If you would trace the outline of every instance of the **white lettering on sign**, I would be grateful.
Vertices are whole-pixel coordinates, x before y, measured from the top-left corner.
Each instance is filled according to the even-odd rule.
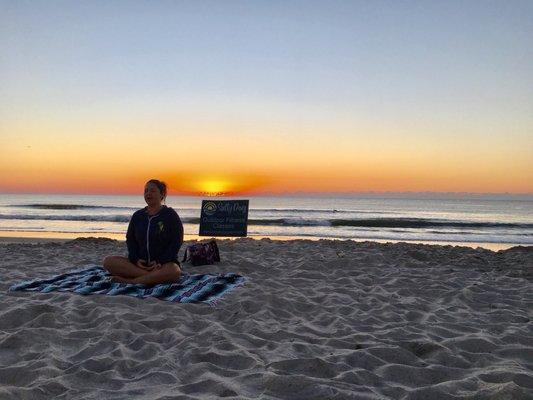
[[[202,220],[204,222],[225,222],[225,218],[207,217],[203,217]]]
[[[214,225],[213,223],[213,228],[225,229],[230,228],[231,228],[235,227],[231,224],[219,224],[215,223]]]
[[[227,213],[234,213],[232,212],[245,213],[247,210],[247,205],[243,204],[244,205],[241,205],[237,203],[219,203],[218,208],[219,211]]]
[[[231,223],[244,223],[246,222],[244,218],[232,218],[228,217],[227,219],[226,217],[226,222]]]

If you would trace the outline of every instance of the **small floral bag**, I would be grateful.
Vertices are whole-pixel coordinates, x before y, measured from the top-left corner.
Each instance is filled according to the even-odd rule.
[[[205,243],[199,243],[188,246],[183,257],[182,262],[190,262],[193,266],[208,265],[212,264],[220,261],[219,251],[215,240]]]

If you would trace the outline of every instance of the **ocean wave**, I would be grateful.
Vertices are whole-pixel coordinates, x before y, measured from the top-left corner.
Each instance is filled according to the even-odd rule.
[[[300,226],[319,226],[342,227],[379,228],[401,228],[405,229],[436,228],[442,227],[443,228],[505,228],[528,229],[533,229],[533,224],[523,223],[491,222],[481,222],[423,219],[391,218],[355,219],[306,219],[284,218],[276,219],[249,219],[247,224],[252,225],[297,227]],[[191,223],[200,223],[200,218],[194,218],[189,221]]]
[[[136,210],[137,208],[121,206],[109,206],[105,205],[99,206],[94,205],[72,204],[9,204],[4,207],[25,208],[43,209],[52,210],[67,210],[90,209],[115,209]]]
[[[279,208],[259,208],[255,209],[250,207],[250,212],[259,212],[282,213],[310,214],[321,213],[346,214],[398,214],[395,212],[389,211],[385,212],[379,211],[357,210],[349,210],[327,209],[301,209]]]
[[[131,216],[117,215],[20,215],[0,214],[0,219],[7,220],[34,220],[57,221],[84,221],[107,222],[129,222]]]
[[[17,208],[26,208],[48,210],[92,210],[113,209],[128,210],[135,211],[143,207],[114,206],[110,205],[98,205],[76,204],[67,204],[57,203],[53,204],[41,203],[34,203],[32,204],[8,204],[2,207]],[[306,214],[321,214],[325,213],[334,214],[395,214],[395,212],[389,212],[361,210],[349,210],[327,209],[305,209],[283,208],[250,208],[250,212],[261,213],[283,213]],[[193,211],[200,212],[200,208],[180,207],[172,207],[179,211]]]
[[[248,220],[248,225],[291,227],[313,226],[322,227],[330,227],[379,228],[402,229],[452,228],[459,229],[510,229],[533,230],[533,224],[529,223],[474,221],[443,220],[416,218],[381,218],[359,219],[321,219],[299,218],[266,218],[262,219],[252,218]],[[84,215],[34,215],[26,214],[20,215],[0,214],[0,219],[7,220],[37,220],[70,221],[129,222],[131,216],[120,214],[94,215],[90,214]],[[200,224],[200,217],[181,217],[182,223],[195,224]]]
[[[281,218],[283,219],[249,219],[249,225],[268,225],[291,226],[320,226],[343,227],[378,228],[409,228],[413,229],[428,228],[475,228],[479,229],[484,228],[497,228],[533,229],[533,224],[525,223],[493,222],[460,221],[448,220],[440,220],[407,218],[383,218],[361,219],[327,219],[321,220]]]
[[[69,233],[82,234],[80,235],[93,233],[102,234],[123,234],[125,239],[126,232],[123,230],[100,230],[88,229],[84,230],[80,229],[47,229],[40,227],[23,227],[25,228],[17,227],[2,227],[0,231],[7,232],[28,232],[51,233]]]
[[[374,219],[340,219],[330,220],[332,226],[374,227],[377,228],[433,228],[437,227],[470,228],[506,228],[533,229],[533,224],[525,223],[496,222],[484,221],[483,222],[473,221],[441,220],[416,218],[376,218]]]

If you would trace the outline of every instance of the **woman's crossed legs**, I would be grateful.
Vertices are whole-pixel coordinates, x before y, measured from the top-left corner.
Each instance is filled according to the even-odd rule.
[[[131,263],[127,257],[117,256],[106,256],[103,261],[103,266],[112,276],[113,281],[117,282],[126,283],[152,285],[163,283],[172,283],[177,281],[181,275],[181,270],[177,263],[171,262],[166,263],[157,268],[150,270],[143,269]]]

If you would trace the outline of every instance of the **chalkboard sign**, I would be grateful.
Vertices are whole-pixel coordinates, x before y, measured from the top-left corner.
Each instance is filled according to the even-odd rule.
[[[230,236],[243,237],[247,236],[247,228],[249,200],[203,200],[202,203],[200,223],[199,236]]]

